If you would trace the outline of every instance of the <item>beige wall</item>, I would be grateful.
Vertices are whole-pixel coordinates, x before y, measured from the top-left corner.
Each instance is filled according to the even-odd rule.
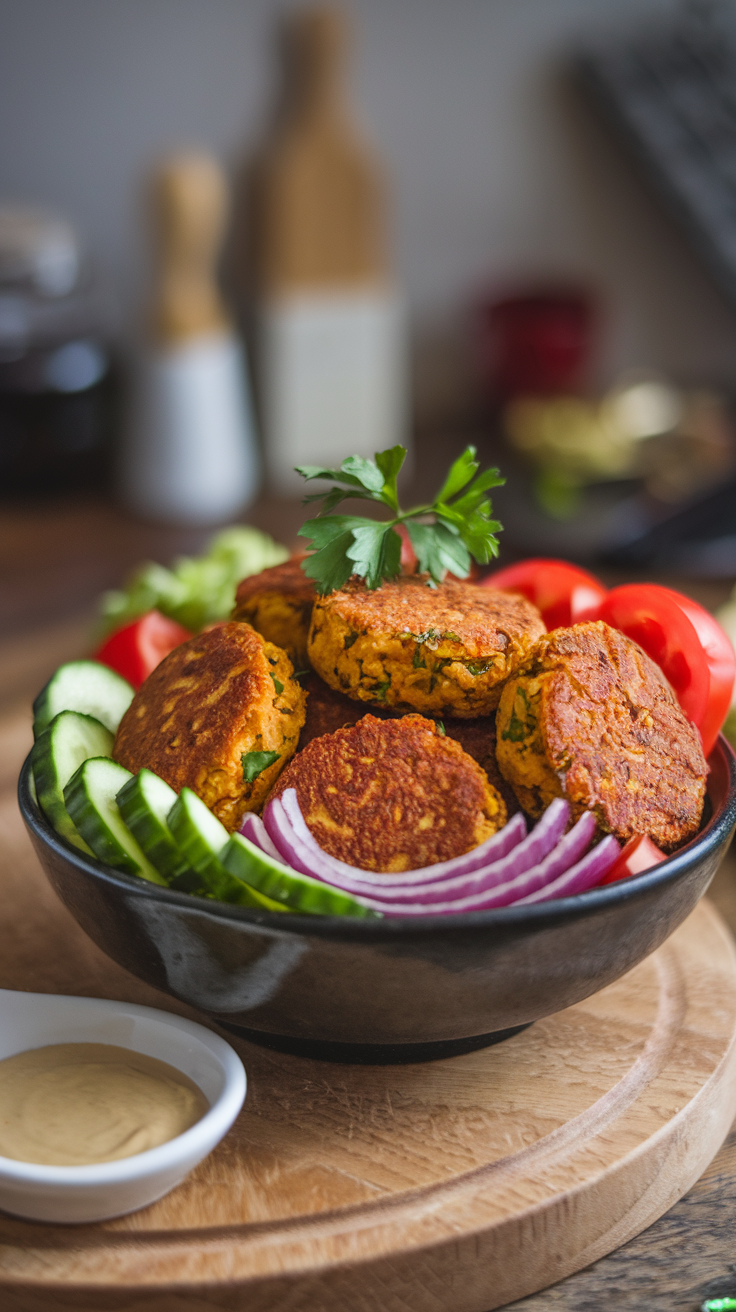
[[[441,342],[454,332],[478,286],[533,273],[586,278],[601,290],[609,312],[600,368],[603,377],[630,365],[655,365],[683,378],[736,381],[736,318],[609,136],[566,87],[561,72],[572,49],[607,32],[626,31],[676,8],[668,0],[351,0],[356,35],[354,98],[362,120],[382,154],[393,182],[395,258],[421,340]],[[143,266],[136,206],[138,179],[151,158],[167,148],[191,142],[210,147],[232,163],[255,136],[269,105],[272,85],[271,28],[283,6],[271,0],[0,0],[0,197],[46,202],[68,212],[82,228],[101,272],[118,294],[126,323]]]

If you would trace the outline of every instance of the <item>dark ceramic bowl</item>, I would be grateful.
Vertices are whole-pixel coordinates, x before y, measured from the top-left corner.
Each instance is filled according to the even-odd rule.
[[[175,892],[116,871],[66,845],[48,825],[35,800],[29,761],[25,761],[19,784],[19,805],[41,863],[58,895],[93,941],[134,975],[197,1008],[241,1035],[269,1046],[334,1060],[391,1062],[431,1059],[487,1045],[586,997],[623,975],[662,943],[689,914],[709,884],[729,844],[736,821],[736,758],[722,736],[712,755],[705,823],[697,837],[669,859],[642,875],[579,895],[526,907],[511,907],[450,917],[380,922],[256,912]]]

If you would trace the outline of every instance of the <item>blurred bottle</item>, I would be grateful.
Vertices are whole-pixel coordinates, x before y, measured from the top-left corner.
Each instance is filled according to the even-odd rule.
[[[215,269],[227,213],[227,187],[220,165],[207,155],[185,154],[169,158],[157,169],[152,186],[152,215],[156,245],[157,270],[151,311],[149,339],[137,365],[130,425],[120,457],[119,490],[129,508],[151,519],[191,523],[216,523],[230,518],[252,500],[258,489],[259,473],[244,358],[215,281]]]
[[[281,115],[254,168],[250,233],[243,234],[251,249],[258,357],[258,377],[268,475],[274,488],[287,494],[304,488],[292,466],[304,463],[334,465],[353,452],[368,455],[405,439],[407,353],[402,306],[388,275],[384,229],[384,190],[377,163],[352,123],[343,90],[345,35],[341,10],[321,7],[295,10],[284,28],[284,93]]]
[[[549,395],[577,392],[583,383],[592,350],[595,314],[591,297],[583,291],[572,289],[542,289],[481,300],[478,313],[478,355],[482,378],[487,390],[497,399],[519,395]]]
[[[84,266],[77,237],[68,221],[33,209],[0,206],[0,491],[4,496],[94,487],[105,481],[111,413],[110,359],[102,328],[102,316],[97,290]]]

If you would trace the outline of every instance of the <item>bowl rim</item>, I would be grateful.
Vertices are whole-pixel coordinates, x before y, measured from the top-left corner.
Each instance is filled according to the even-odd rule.
[[[240,907],[161,886],[115,869],[67,844],[53,829],[43,815],[31,788],[31,752],[22,766],[18,783],[18,801],[21,814],[29,830],[57,855],[105,884],[163,904],[196,909],[218,919],[241,922],[303,935],[351,940],[394,940],[401,937],[430,936],[437,933],[526,924],[532,926],[584,915],[618,902],[622,903],[676,879],[720,846],[727,844],[736,825],[736,754],[727,739],[721,733],[709,759],[709,774],[715,757],[725,776],[723,800],[695,838],[652,868],[635,876],[577,894],[524,906],[510,906],[443,916],[379,919],[264,911]]]

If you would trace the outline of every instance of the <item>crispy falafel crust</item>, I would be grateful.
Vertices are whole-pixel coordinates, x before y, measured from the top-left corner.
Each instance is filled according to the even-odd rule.
[[[472,719],[461,719],[453,717],[445,717],[441,722],[447,736],[460,744],[464,751],[474,759],[487,774],[489,781],[502,797],[509,817],[517,813],[521,808],[513,790],[501,773],[497,762],[496,749],[496,731],[495,714]]]
[[[431,589],[425,576],[405,575],[370,592],[361,580],[353,579],[342,589],[317,600],[313,611],[308,648],[311,665],[328,685],[359,701],[432,715],[470,718],[490,713],[498,706],[501,685],[545,630],[538,610],[525,598],[450,579]]]
[[[509,817],[519,811],[520,807],[513,790],[501,774],[496,759],[496,735],[495,714],[471,719],[444,717],[438,724],[439,731],[460,744],[464,751],[476,761],[488,776],[489,781],[502,797]],[[315,672],[311,671],[300,680],[307,697],[306,717],[299,741],[299,752],[315,738],[355,723],[365,715],[365,705],[331,689]],[[382,718],[399,717],[401,713],[374,707],[370,713]]]
[[[307,642],[313,607],[317,596],[313,583],[302,571],[301,562],[305,557],[301,555],[242,580],[238,586],[232,619],[249,623],[267,640],[284,649],[298,670],[308,667]]]
[[[637,834],[648,834],[661,849],[669,852],[696,835],[703,809],[707,768],[697,731],[684,714],[659,667],[629,638],[600,621],[556,630],[541,639],[503,691],[497,717],[497,759],[502,772],[513,787],[524,809],[536,817],[555,796],[566,796],[576,817],[586,809],[595,811],[600,828],[625,842]]]
[[[230,832],[238,827],[246,810],[258,810],[278,775],[295,750],[304,718],[304,692],[292,678],[293,668],[284,651],[266,641],[246,623],[230,622],[198,635],[173,650],[143,683],[121,721],[113,749],[114,759],[135,773],[144,767],[156,773],[178,792],[185,786],[195,791]],[[278,758],[251,782],[245,780],[241,756],[252,751],[278,752]]]
[[[469,850],[506,824],[505,805],[478,765],[452,740],[440,735],[434,722],[415,715],[383,720],[367,714],[354,725],[313,740],[287,767],[274,790],[276,796],[287,788],[294,788],[306,823],[324,850],[347,863],[365,869],[398,872],[444,861]]]

